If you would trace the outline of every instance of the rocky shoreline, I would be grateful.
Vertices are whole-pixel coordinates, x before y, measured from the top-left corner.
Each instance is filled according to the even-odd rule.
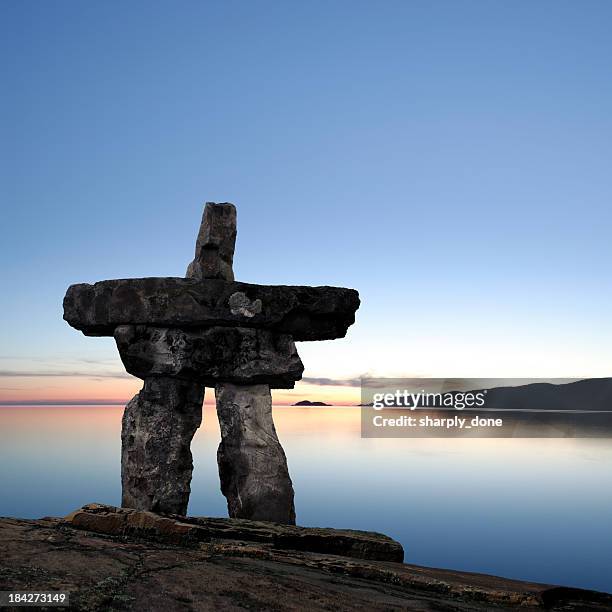
[[[612,595],[591,591],[531,583],[472,573],[428,568],[401,563],[403,550],[400,544],[382,534],[345,530],[307,528],[237,519],[174,516],[90,504],[63,518],[28,519],[0,518],[0,590],[58,590],[70,592],[70,610],[163,610],[167,611],[208,610],[445,610],[449,611],[529,609],[566,610],[612,610]]]

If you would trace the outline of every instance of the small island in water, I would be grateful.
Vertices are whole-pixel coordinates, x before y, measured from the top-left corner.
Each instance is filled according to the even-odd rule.
[[[294,406],[333,406],[330,404],[328,404],[324,402],[319,401],[301,400],[291,405]]]

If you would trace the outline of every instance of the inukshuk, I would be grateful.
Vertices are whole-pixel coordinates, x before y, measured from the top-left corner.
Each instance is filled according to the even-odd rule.
[[[294,495],[285,455],[273,425],[270,388],[292,388],[304,370],[293,341],[324,340],[344,337],[360,303],[356,290],[335,287],[269,286],[235,282],[232,268],[236,233],[236,208],[231,204],[206,204],[197,240],[195,258],[187,270],[187,277],[125,279],[70,286],[64,299],[64,320],[87,336],[114,336],[125,370],[144,381],[143,389],[126,405],[122,425],[122,506],[139,509],[186,515],[193,467],[190,443],[201,422],[205,386],[214,387],[222,440],[217,453],[222,492],[227,499],[229,516],[295,524]]]

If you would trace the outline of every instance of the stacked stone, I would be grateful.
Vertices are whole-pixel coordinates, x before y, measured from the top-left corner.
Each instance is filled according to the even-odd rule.
[[[64,300],[64,320],[87,335],[113,335],[127,371],[144,380],[144,387],[126,406],[122,429],[122,506],[175,514],[186,514],[193,466],[190,443],[201,422],[205,386],[214,387],[222,438],[217,455],[222,493],[226,495],[230,517],[295,524],[294,494],[285,456],[272,420],[271,388],[292,388],[304,370],[293,341],[343,338],[360,303],[356,290],[330,287],[266,286],[235,282],[232,265],[236,234],[236,208],[231,204],[206,204],[196,244],[195,259],[188,265],[187,278],[152,278],[116,280],[70,286]]]
[[[223,348],[232,333],[240,339],[227,353],[230,361],[239,361],[235,368],[230,367],[225,376],[216,376],[215,393],[221,436],[217,457],[222,492],[227,499],[229,516],[295,524],[294,493],[284,452],[278,439],[272,418],[270,385],[291,386],[302,377],[303,367],[292,338],[285,334],[241,327],[227,329],[212,328],[223,342],[214,345]],[[233,259],[237,229],[236,209],[232,204],[208,204],[205,208],[196,244],[195,258],[188,266],[186,276],[200,280],[211,279],[234,280]],[[234,292],[228,299],[230,312],[250,319],[262,311],[262,301],[258,298],[251,302],[244,292]],[[210,358],[214,369],[224,362],[211,351],[201,351],[202,355]],[[210,368],[198,368],[202,372],[210,372]],[[240,380],[235,374],[244,373]],[[276,379],[284,374],[285,380]]]

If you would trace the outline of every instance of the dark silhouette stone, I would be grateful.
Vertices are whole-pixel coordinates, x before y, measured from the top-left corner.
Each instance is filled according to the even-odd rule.
[[[189,330],[143,326],[118,326],[115,331],[115,338],[124,366],[129,373],[143,379],[149,376],[170,376],[214,387],[219,381],[245,385],[267,383],[274,388],[293,388],[297,380],[301,379],[304,369],[291,336],[253,328],[241,328],[217,327]]]
[[[268,286],[235,282],[232,266],[236,234],[236,208],[231,204],[206,203],[193,260],[187,269],[187,278],[150,278],[110,280],[69,286],[64,301],[64,320],[88,336],[114,336],[126,371],[144,380],[143,390],[126,405],[122,431],[122,463],[123,507],[185,515],[189,498],[192,469],[190,442],[200,422],[205,386],[215,386],[222,439],[217,454],[222,490],[227,499],[230,516],[291,524],[295,523],[294,494],[285,456],[272,421],[270,387],[290,388],[302,377],[303,366],[295,348],[295,340],[323,340],[344,337],[360,303],[356,290],[336,287]]]
[[[143,388],[126,406],[122,423],[122,505],[126,507],[186,515],[190,491],[190,484],[193,466],[190,443],[202,419],[202,405],[204,397],[204,386],[170,377],[151,377],[146,379]]]
[[[270,389],[268,385],[255,385],[243,386],[224,384],[216,387],[217,411],[220,423],[222,440],[218,450],[218,461],[222,492],[227,498],[230,517],[295,524],[294,493],[284,452],[277,436],[273,421]]]
[[[208,202],[205,207],[196,243],[195,258],[187,267],[186,277],[198,279],[218,279],[234,280],[233,267],[233,258],[237,233],[236,214],[236,207],[230,203],[216,203]]]
[[[102,281],[94,284],[79,284],[70,286],[64,299],[64,319],[72,326],[87,335],[100,336],[112,336],[118,325],[147,325],[164,327],[195,328],[215,326],[231,326],[263,328],[292,335],[295,341],[334,339],[344,337],[349,326],[354,323],[355,312],[359,306],[358,293],[352,289],[332,287],[279,286],[257,285],[213,279],[204,279],[151,277],[138,279],[122,279]]]

